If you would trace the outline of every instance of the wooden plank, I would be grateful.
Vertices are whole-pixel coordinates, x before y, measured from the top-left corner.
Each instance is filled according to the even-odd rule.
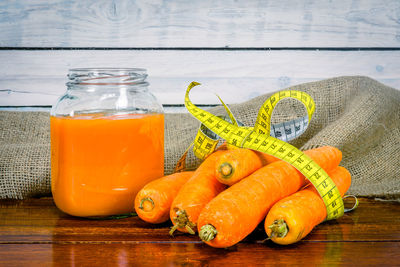
[[[199,237],[186,234],[178,233],[173,237],[168,234],[170,223],[155,225],[144,222],[137,217],[115,220],[91,220],[69,216],[61,212],[55,207],[51,198],[45,199],[29,199],[22,201],[0,201],[0,244],[11,243],[26,243],[49,242],[53,243],[74,242],[134,242],[138,243],[159,242],[163,243],[200,242]],[[393,202],[380,202],[362,198],[359,206],[354,212],[346,214],[338,220],[326,222],[318,226],[301,242],[355,241],[360,242],[396,241],[400,242],[400,204]],[[248,243],[260,242],[265,239],[266,235],[262,226],[241,242]]]
[[[195,103],[210,104],[217,104],[218,100],[213,93],[218,93],[226,103],[234,103],[241,102],[262,94],[285,88],[291,85],[345,75],[364,75],[376,79],[384,84],[400,89],[400,51],[304,51],[300,50],[290,51],[221,51],[200,50],[196,51],[171,50],[165,51],[155,50],[151,51],[135,50],[61,50],[27,51],[1,50],[0,59],[4,63],[0,65],[0,106],[47,105],[52,105],[56,100],[66,89],[65,85],[68,69],[76,67],[142,67],[148,69],[149,79],[151,85],[150,89],[163,104],[183,104],[185,90],[188,84],[194,80],[202,83],[202,90],[193,90],[192,97]]]
[[[217,249],[207,246],[196,237],[185,234],[178,234],[173,238],[168,236],[169,224],[153,225],[143,222],[137,217],[115,220],[90,220],[72,217],[64,214],[55,207],[51,198],[19,200],[0,200],[0,266],[42,266],[75,265],[79,266],[110,265],[132,265],[165,266],[169,265],[212,266],[221,266],[239,264],[246,266],[271,265],[293,265],[306,266],[334,265],[373,266],[377,265],[396,266],[400,259],[400,204],[396,202],[382,202],[364,198],[360,198],[360,207],[336,221],[326,222],[314,229],[312,233],[303,240],[295,244],[287,246],[280,246],[268,241],[262,241],[265,237],[260,228],[253,232],[247,239],[228,249]]]
[[[264,1],[248,0],[230,1],[221,0],[191,1],[152,1],[138,0],[102,1],[93,0],[87,1],[68,1],[64,0],[48,1],[37,1],[24,0],[20,1],[0,1],[1,18],[0,23],[1,46],[6,47],[398,47],[400,43],[399,16],[400,1],[395,0],[377,1],[373,0],[355,1],[351,0],[335,1],[310,1],[306,0]]]
[[[85,243],[55,244],[0,244],[0,265],[5,266],[130,266],[234,266],[240,264],[244,266],[350,266],[398,266],[400,258],[400,242],[327,242],[319,243],[303,243],[291,246],[281,247],[271,244],[240,244],[230,249],[215,249],[200,243],[182,243],[178,244],[164,243],[125,243],[89,244]]]

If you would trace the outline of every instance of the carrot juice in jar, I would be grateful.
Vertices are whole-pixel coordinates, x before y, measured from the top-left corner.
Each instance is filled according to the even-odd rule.
[[[62,211],[71,215],[85,217],[105,217],[124,214],[131,214],[134,210],[134,200],[137,193],[144,185],[153,180],[163,176],[164,164],[164,117],[162,107],[147,89],[146,72],[142,69],[71,69],[69,75],[68,90],[52,108],[50,120],[51,132],[51,183],[53,198],[56,205]]]

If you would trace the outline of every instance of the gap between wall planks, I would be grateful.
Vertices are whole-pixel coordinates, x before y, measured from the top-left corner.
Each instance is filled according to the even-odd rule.
[[[245,101],[259,95],[285,88],[296,84],[345,75],[364,75],[375,79],[389,86],[400,89],[400,50],[380,51],[347,51],[259,50],[159,50],[0,50],[0,57],[3,61],[0,65],[0,106],[35,106],[52,105],[56,100],[66,89],[66,76],[69,68],[80,67],[142,67],[148,69],[150,88],[162,104],[177,105],[183,104],[186,87],[192,81],[202,82],[202,90],[193,90],[192,97],[195,103],[206,104],[218,104],[218,98],[212,93],[218,93],[226,103],[236,103]]]
[[[21,0],[17,1],[0,1],[1,18],[0,23],[0,47],[7,47],[220,47],[398,47],[400,43],[400,0],[387,0],[383,1],[369,0],[358,1],[350,0],[333,1],[325,0],[320,1],[292,0],[273,1],[245,0],[228,1],[224,0],[176,1],[121,0],[117,1],[97,0],[66,0],[40,1]]]

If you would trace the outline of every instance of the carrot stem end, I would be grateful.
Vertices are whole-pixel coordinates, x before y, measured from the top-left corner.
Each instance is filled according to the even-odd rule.
[[[146,198],[142,198],[139,205],[139,208],[146,211],[150,211],[154,209],[155,205],[153,200],[149,197],[144,197]],[[143,205],[146,201],[151,203],[151,209],[148,209],[147,206],[145,210],[145,207]]]
[[[169,232],[170,236],[173,236],[174,232],[177,230],[178,226],[177,225],[173,225],[170,230]]]
[[[192,222],[190,221],[187,214],[185,210],[179,210],[175,213],[178,215],[174,218],[173,219],[174,225],[169,232],[170,235],[173,236],[173,234],[177,229],[184,228],[188,231],[187,232],[193,235],[195,235],[195,231],[193,229],[197,226]]]
[[[214,239],[218,232],[215,228],[215,227],[209,224],[206,224],[201,227],[199,234],[200,239],[206,242]]]
[[[271,229],[271,233],[270,237],[273,238],[275,237],[282,238],[286,236],[288,232],[288,227],[286,223],[283,219],[280,219],[276,220],[267,228]]]
[[[218,170],[222,177],[223,178],[230,178],[233,174],[234,171],[233,168],[230,163],[225,162],[220,165]]]

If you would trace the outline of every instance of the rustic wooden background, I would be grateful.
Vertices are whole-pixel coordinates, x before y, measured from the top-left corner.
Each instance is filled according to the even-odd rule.
[[[0,6],[0,105],[3,109],[26,106],[49,107],[65,90],[66,75],[69,68],[80,67],[142,67],[148,70],[151,91],[167,106],[182,105],[185,88],[193,80],[203,83],[203,88],[211,92],[216,92],[228,103],[240,102],[261,94],[284,88],[295,84],[344,75],[366,75],[392,87],[400,89],[400,0],[283,0],[279,1],[245,0],[228,1],[222,0],[174,1],[146,0],[69,0],[2,0]],[[196,103],[213,104],[218,102],[212,94],[192,95]]]

